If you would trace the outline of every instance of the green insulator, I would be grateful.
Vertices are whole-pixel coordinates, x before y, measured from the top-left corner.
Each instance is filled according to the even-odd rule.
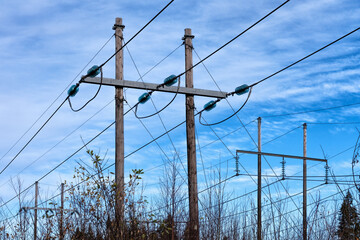
[[[141,95],[138,99],[139,103],[143,104],[145,103],[150,99],[151,95],[150,93],[145,93]]]
[[[169,77],[165,78],[164,83],[166,86],[170,86],[175,84],[176,82],[177,84],[177,76],[175,75],[170,75]]]
[[[72,85],[69,89],[67,93],[68,93],[68,96],[73,97],[78,93],[79,89],[79,85]]]
[[[249,92],[249,88],[248,85],[244,84],[240,86],[239,86],[235,89],[235,93],[238,95],[241,95],[246,93]]]
[[[95,77],[100,73],[100,69],[99,66],[95,65],[91,67],[87,72],[88,77],[94,78]]]
[[[216,106],[216,102],[213,100],[210,101],[204,105],[204,109],[205,111],[209,111],[215,108]]]

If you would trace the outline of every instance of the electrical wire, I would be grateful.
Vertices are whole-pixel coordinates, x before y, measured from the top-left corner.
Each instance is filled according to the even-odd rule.
[[[267,14],[259,20],[246,29],[217,49],[211,53],[206,57],[191,67],[175,77],[178,78],[179,78],[185,74],[189,71],[196,67],[203,62],[225,47],[238,38],[254,27],[261,22],[271,15],[282,7],[291,0],[287,0],[276,8]],[[104,63],[103,64],[99,66],[99,68],[106,64],[112,57],[116,55],[116,52],[115,55],[114,55]],[[125,47],[128,42],[132,40],[132,37],[131,39],[121,48]],[[174,1],[171,1],[164,9],[172,2]],[[119,51],[121,50],[120,48]]]
[[[311,125],[309,124],[314,125],[349,125],[347,124],[352,125],[360,124],[360,122],[311,122],[306,124]]]
[[[75,152],[44,175],[38,180],[37,179],[38,182],[45,178],[47,176],[52,172],[63,164],[80,151],[92,141],[94,140],[113,125],[115,124],[115,120],[103,130],[85,144]],[[187,121],[182,121],[182,122],[178,124],[164,133],[155,138],[147,143],[136,149],[130,153],[123,158],[127,158],[132,155],[149,145],[165,135],[170,132],[177,128],[186,122]],[[0,208],[7,204],[11,201],[34,185],[35,184],[32,184],[20,193],[9,200],[0,206]],[[111,164],[107,167],[102,170],[104,171],[115,165],[115,163],[114,163],[112,164]],[[126,114],[136,107],[136,105],[133,105],[124,115]],[[84,182],[85,182],[85,180],[81,182],[78,183],[80,184]],[[136,103],[139,104],[139,103],[140,102]]]
[[[178,83],[177,90],[174,96],[170,101],[169,103],[168,103],[162,108],[156,112],[152,114],[145,116],[138,116],[137,112],[138,106],[138,105],[136,106],[134,114],[135,114],[136,118],[140,119],[144,119],[149,118],[158,114],[164,110],[170,105],[171,105],[176,98],[178,94],[180,87],[180,77],[178,77]],[[148,92],[149,96],[151,96],[151,94],[155,91],[152,91]],[[165,84],[161,84],[162,87]]]
[[[176,154],[177,158],[180,162],[183,169],[187,176],[187,172],[181,159],[179,154],[171,137],[170,134],[167,134],[167,135]],[[144,84],[145,86],[145,83],[138,67],[128,47],[126,47],[128,53],[139,76],[139,77]],[[152,98],[150,98],[150,102],[151,101],[154,108],[157,113],[159,119],[165,131],[167,131],[167,129],[161,116],[160,113],[163,110],[158,111],[158,110]],[[179,77],[178,89],[176,93],[176,95],[178,94],[180,83],[180,79]],[[146,127],[141,120],[141,119],[138,118],[142,125],[146,128]],[[174,100],[176,96],[175,96],[171,102],[167,105],[170,105],[173,100]],[[136,111],[137,110],[133,111],[136,117]],[[149,130],[148,132],[151,136],[153,138]],[[168,162],[170,163],[170,159],[167,157],[168,158]],[[181,46],[184,44],[182,44],[177,48],[175,50]],[[159,147],[161,146],[156,142]],[[183,176],[179,173],[181,177]]]
[[[100,91],[102,86],[103,80],[103,72],[102,68],[100,68],[100,72],[101,76],[100,79],[100,83],[97,91],[94,96],[90,99],[81,107],[77,109],[74,109],[71,103],[70,97],[68,97],[68,102],[70,107],[72,111],[77,112],[78,112],[85,108],[90,102],[96,98]],[[80,87],[79,86],[79,83],[77,83],[76,88]]]
[[[171,162],[170,158],[168,156],[160,145],[156,140],[155,142],[157,146],[158,146],[160,150],[164,155],[167,159],[169,163]],[[153,140],[154,138],[154,137],[151,133],[150,131],[146,126],[141,119],[138,119],[142,125],[148,133]],[[176,170],[183,180],[184,182],[185,180],[179,171],[176,168]],[[129,107],[131,106],[128,103]],[[165,130],[166,132],[166,129]],[[176,152],[176,149],[175,150]]]
[[[337,106],[325,108],[322,108],[318,109],[308,110],[297,112],[287,113],[283,114],[271,115],[267,115],[261,117],[263,118],[268,118],[277,117],[288,116],[302,114],[308,113],[321,111],[325,111],[335,109],[346,107],[348,107],[358,105],[360,104],[360,102],[356,103],[348,104]],[[311,124],[310,122],[309,124]]]
[[[125,157],[127,157],[134,153],[138,151],[140,149],[138,149],[128,155]],[[105,170],[106,170],[112,166],[115,164],[113,164],[104,169]],[[147,144],[142,147],[140,148],[142,148],[147,145],[149,144],[150,143]],[[52,199],[48,199],[47,201],[51,200]],[[78,185],[82,183],[83,182],[79,183]],[[67,191],[70,189],[65,190]],[[153,140],[156,141],[156,140],[157,139]],[[232,175],[231,179],[233,177]],[[58,195],[54,196],[55,197]],[[4,205],[0,206],[1,207]],[[264,187],[266,187],[265,185]]]
[[[86,68],[98,55],[109,42],[113,37],[114,35],[113,33],[111,36],[104,44],[89,61],[82,69],[73,79],[65,88],[55,99],[35,121],[25,132],[10,148],[0,159],[0,161],[10,152],[25,135],[32,129],[35,125],[45,114],[54,104],[60,97],[71,85]]]
[[[332,42],[315,51],[308,55],[298,60],[287,66],[272,74],[250,85],[249,86],[249,87],[253,87],[278,74],[286,70],[299,63],[308,58],[321,51],[334,44],[352,34],[360,30],[360,27],[359,27],[354,30],[346,34]]]
[[[94,71],[100,70],[102,73],[102,67],[112,59],[119,52],[129,43],[139,34],[154,20],[169,6],[171,5],[174,0],[172,0],[161,10],[149,21],[134,35],[119,49],[109,58],[102,64],[96,69]],[[55,114],[61,107],[65,102],[65,101],[69,99],[68,95],[63,102],[61,104],[55,111],[42,126],[25,145],[15,157],[0,171],[0,175],[4,172],[17,157],[26,147],[41,130],[46,124]],[[98,91],[95,96],[91,99],[81,108],[76,111],[79,111],[84,108],[87,104],[95,98],[100,89],[101,85],[101,83]],[[77,84],[77,88],[83,80],[87,77],[89,76],[89,74],[85,74],[87,75],[81,77],[81,79]],[[69,100],[69,104],[71,107],[71,103]],[[137,105],[138,104],[134,105],[137,106]]]
[[[178,49],[181,45],[180,45],[163,59],[153,67],[144,74],[143,76],[147,74],[151,71],[168,57]],[[0,208],[7,204],[13,200],[18,196],[26,191],[31,188],[34,184],[33,184],[29,186],[16,196],[15,196],[0,206]],[[115,121],[112,123],[103,130],[100,132],[102,133],[104,132],[114,124],[115,124]],[[128,113],[131,110],[139,104],[139,102],[136,104],[124,114],[124,115]],[[65,99],[61,106],[57,109],[57,110],[65,103],[67,99]],[[65,163],[66,161],[70,159],[69,157],[65,162],[64,160],[61,164]],[[55,170],[55,169],[61,165],[59,165],[54,169],[52,169],[51,172]],[[98,134],[95,138],[91,139],[93,140],[101,134]],[[184,121],[183,121],[182,124],[186,122]],[[110,166],[108,167],[110,167],[114,165],[114,164]],[[81,147],[84,148],[85,146]],[[43,179],[44,177],[40,178]],[[53,116],[55,114],[54,112]],[[181,125],[180,123],[179,127]],[[48,174],[49,173],[45,174],[48,175]],[[169,130],[168,132],[170,132]],[[156,138],[155,140],[157,140]],[[88,143],[90,143],[89,141]]]
[[[235,156],[226,144],[221,140],[220,140],[229,152],[235,159]],[[270,164],[265,157],[266,156],[263,156],[273,173],[276,175],[276,173]],[[239,162],[239,164],[245,172],[249,175],[249,173],[243,165]],[[283,185],[281,181],[280,182],[280,183],[287,194],[289,195],[288,191],[287,190],[284,185]],[[264,194],[270,202],[272,202],[271,198],[266,194],[268,193],[263,192]],[[211,126],[210,127],[211,131],[219,138],[219,137],[216,132],[215,132]],[[248,133],[250,137],[253,141],[255,145],[256,147],[257,145],[252,136]],[[255,184],[257,184],[257,183],[251,175],[250,177]],[[293,201],[292,197],[291,199],[296,207],[297,207],[297,204]],[[278,178],[278,180],[282,180],[279,178]],[[288,221],[287,218],[286,221]],[[247,130],[246,127],[245,129]],[[292,218],[291,220],[293,220]],[[206,120],[205,121],[206,123]]]
[[[258,146],[257,145],[249,132],[240,119],[237,114],[244,106],[246,103],[248,99],[246,101],[242,107],[237,111],[235,112],[235,111],[228,100],[226,99],[231,108],[234,112],[234,114],[229,117],[229,118],[225,119],[225,121],[228,119],[236,115],[241,124],[243,125],[246,131],[256,146]],[[221,90],[219,86],[216,82],[214,78],[211,74],[210,72],[203,62],[202,63],[202,64],[207,72],[208,72],[209,76],[211,77],[215,84],[221,92]],[[265,157],[264,157],[267,163],[271,169],[274,173],[275,174],[276,174],[275,172]],[[199,55],[193,47],[194,52],[200,60],[201,62],[201,59]],[[234,92],[227,94],[227,96],[232,95],[233,95],[236,93],[236,89]],[[281,184],[284,189],[287,193],[289,196],[289,194],[286,189],[281,182]],[[248,97],[249,98],[252,88],[250,88],[250,91]],[[294,201],[295,206],[297,206],[295,202]],[[200,122],[200,117],[199,120]],[[243,165],[242,167],[244,168]]]
[[[93,71],[96,71],[101,68],[105,65],[114,57],[126,46],[138,35],[151,23],[167,8],[175,1],[173,0],[172,0],[164,7],[151,19],[138,31],[120,48],[104,62]],[[90,75],[87,74],[83,76],[80,81],[81,82]]]
[[[171,5],[171,3],[175,0],[172,0],[161,10],[149,21],[137,32],[123,45],[117,50],[116,50],[114,54],[109,57],[106,61],[92,71],[93,72],[100,70],[102,75],[102,68],[105,65],[115,56],[126,46],[139,34],[153,21],[169,6]],[[70,108],[75,112],[77,112],[81,110],[93,100],[95,99],[99,92],[101,88],[102,82],[102,76],[101,77],[101,81],[98,90],[93,98],[92,98],[85,103],[81,108],[74,110],[72,107],[70,99],[68,97]],[[85,78],[89,77],[91,73],[87,73],[86,75],[82,76],[79,82],[77,83],[75,88],[78,88],[81,83],[85,80]]]
[[[225,47],[244,34],[254,27],[267,18],[278,10],[290,1],[291,0],[287,0],[260,19],[256,22],[243,31],[233,38],[211,53],[203,59],[182,73],[177,76],[179,77],[185,74],[189,71],[201,64],[201,63],[205,61],[212,56]]]
[[[170,101],[169,103],[165,105],[162,109],[158,110],[156,108],[154,102],[153,104],[156,111],[155,113],[145,116],[138,116],[137,112],[138,106],[135,109],[134,113],[136,118],[140,119],[144,119],[149,118],[158,114],[167,108],[176,98],[178,94],[180,87],[180,76],[178,79],[178,83],[177,90],[174,96]],[[145,87],[146,87],[144,80],[143,81],[143,76],[141,76],[140,72],[131,53],[129,49],[126,45],[126,49],[135,68],[139,76]],[[146,90],[149,98],[150,97],[154,91],[150,91],[146,88]],[[165,86],[165,84],[160,84],[162,85],[158,85],[157,88],[160,88]],[[182,43],[180,46],[183,45]],[[161,120],[162,122],[162,119]]]
[[[224,119],[218,122],[214,123],[205,123],[201,121],[202,117],[202,114],[199,115],[199,122],[201,125],[208,126],[212,126],[217,125],[226,121],[234,116],[242,110],[243,108],[247,103],[251,95],[252,89],[251,87],[249,90],[249,91],[248,95],[245,101],[241,107],[231,115]],[[216,103],[215,101],[214,103]]]
[[[113,125],[115,124],[115,121],[114,121],[85,144],[64,160],[55,167],[49,171],[38,180],[37,181],[39,182],[63,164],[70,159],[90,143],[103,133]],[[183,121],[159,136],[148,142],[127,155],[124,157],[126,158],[134,154],[152,143],[180,126],[186,122],[187,121]],[[18,194],[0,206],[0,208],[7,204],[18,196],[32,187],[35,184],[32,184]],[[133,109],[134,109],[139,102],[133,106],[126,112],[123,114],[125,115]],[[113,166],[115,165],[115,163],[110,165],[106,168],[104,170],[108,169]]]
[[[0,172],[0,176],[11,164],[20,154],[30,143],[38,134],[45,126],[50,120],[59,110],[62,107],[69,97],[67,97],[51,115],[44,123],[28,141],[20,150],[12,159]]]
[[[75,129],[68,134],[54,145],[40,156],[30,163],[14,176],[13,178],[18,176],[27,169],[38,161],[51,151],[54,149],[65,140],[73,134],[88,122],[94,117],[97,115],[114,101],[112,100],[94,114]],[[1,184],[0,183],[0,187],[2,187],[11,180],[11,179]]]

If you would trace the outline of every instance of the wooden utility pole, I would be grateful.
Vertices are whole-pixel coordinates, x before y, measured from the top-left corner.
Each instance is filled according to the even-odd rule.
[[[123,117],[124,113],[123,99],[124,101],[123,91],[123,87],[115,87],[115,122],[116,120],[115,129],[115,171],[116,193],[115,211],[116,215],[117,225],[119,227],[123,225],[124,215],[124,121]],[[115,31],[115,52],[122,48],[123,34],[124,25],[122,25],[122,18],[116,18],[113,28]],[[123,80],[123,50],[121,50],[116,54],[115,61],[115,79],[119,80]],[[122,240],[122,226],[120,231],[120,237]]]
[[[194,105],[194,95],[186,94],[186,125],[187,147],[188,173],[188,182],[189,204],[189,216],[190,220],[189,233],[190,239],[195,240],[199,240],[199,227],[198,204],[197,174],[196,148],[195,135]],[[186,88],[193,88],[193,74],[192,65],[193,67],[192,48],[193,50],[192,40],[194,37],[191,33],[191,29],[187,28],[183,39],[185,42],[185,70],[187,71],[185,76],[186,80]]]
[[[61,183],[61,202],[60,209],[61,207],[60,218],[59,235],[59,240],[63,240],[64,238],[64,228],[63,224],[64,208],[64,183]]]
[[[195,240],[199,239],[198,195],[197,182],[196,154],[195,131],[194,108],[194,96],[210,97],[223,99],[227,97],[227,92],[216,91],[204,89],[197,89],[193,88],[192,51],[192,40],[194,37],[191,33],[191,29],[185,29],[185,34],[183,38],[185,45],[185,53],[186,87],[169,86],[157,83],[148,83],[125,80],[123,78],[123,50],[116,55],[116,79],[91,77],[83,79],[83,83],[100,84],[108,86],[112,86],[116,88],[116,127],[115,174],[117,189],[117,194],[121,195],[116,201],[116,216],[120,217],[120,225],[123,221],[123,199],[124,175],[124,136],[123,113],[123,88],[143,89],[152,91],[176,93],[179,94],[186,94],[186,123],[187,145],[188,167],[189,210],[190,220],[189,230],[190,238]],[[121,18],[117,18],[114,27],[116,31],[116,50],[120,49],[122,45],[122,31],[124,27]],[[119,239],[124,239],[119,237]]]
[[[305,157],[303,160],[303,240],[307,240],[307,163]],[[307,153],[307,125],[305,122],[303,125],[303,156],[306,157]]]
[[[261,153],[260,155],[261,149],[261,117],[260,117],[256,120],[258,120],[258,153],[259,151],[258,158],[258,179],[257,198],[257,240],[261,240],[262,239],[261,234],[262,227],[261,218],[262,220],[261,213],[261,203],[262,191],[261,186],[262,188],[261,177],[262,168],[261,163]]]
[[[36,181],[35,184],[35,201],[34,216],[34,240],[37,240],[37,213],[38,197],[38,181]]]

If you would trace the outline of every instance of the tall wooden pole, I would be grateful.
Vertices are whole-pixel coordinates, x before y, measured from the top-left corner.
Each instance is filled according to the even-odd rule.
[[[64,219],[63,221],[64,211],[64,183],[61,183],[61,203],[60,208],[61,206],[60,219],[60,225],[59,229],[60,233],[59,236],[59,240],[63,240],[64,238],[64,228],[63,223]]]
[[[307,240],[307,163],[305,158],[303,161],[303,240]],[[305,122],[303,125],[303,156],[306,157],[307,153],[307,125]]]
[[[117,225],[118,227],[122,226],[123,222],[124,218],[124,122],[123,118],[124,110],[123,102],[124,98],[123,93],[123,87],[115,87],[115,118],[116,122],[115,127],[115,171],[116,193],[115,211],[116,215]],[[123,33],[124,25],[122,25],[122,18],[116,18],[115,23],[113,30],[115,30],[115,41],[116,45],[115,50],[117,51],[122,48]],[[123,80],[123,50],[121,50],[116,54],[115,61],[115,68],[116,74],[115,78],[118,80]],[[120,229],[120,237],[122,240],[122,227]]]
[[[36,181],[35,184],[35,200],[34,217],[34,240],[37,240],[37,214],[38,198],[38,181]]]
[[[261,207],[262,188],[261,190],[262,185],[262,181],[261,174],[262,170],[261,161],[261,154],[258,154],[258,179],[257,198],[257,240],[261,240],[262,239],[261,234],[262,226],[261,219],[262,219],[261,215],[262,205]],[[260,117],[256,120],[258,120],[258,152],[261,152],[261,119]]]
[[[194,108],[194,95],[186,95],[186,125],[187,147],[188,173],[188,182],[189,204],[189,219],[190,217],[189,235],[191,240],[199,240],[199,227],[198,204],[197,174],[196,152],[195,131]],[[193,88],[193,70],[191,69],[193,65],[192,50],[193,49],[192,40],[194,37],[191,33],[191,29],[187,28],[183,39],[185,42],[185,70],[187,71],[185,76],[186,80],[186,84],[185,84],[187,88]]]

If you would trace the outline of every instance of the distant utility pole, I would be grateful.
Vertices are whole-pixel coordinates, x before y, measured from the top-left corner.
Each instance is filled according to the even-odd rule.
[[[307,155],[307,125],[305,122],[303,125],[303,157],[304,155],[303,164],[303,240],[307,240],[307,165],[306,158],[305,158]]]
[[[123,237],[123,228],[122,226],[124,222],[124,119],[123,117],[124,113],[124,109],[123,100],[124,102],[123,87],[118,85],[115,89],[115,133],[116,131],[115,140],[115,172],[116,192],[115,209],[115,213],[117,221],[117,227],[120,228],[120,236],[118,236],[121,240]],[[123,30],[125,27],[122,23],[122,18],[116,18],[113,28],[115,31],[115,52],[120,51],[116,54],[115,61],[115,72],[116,70],[115,78],[120,81],[124,80],[123,79],[123,50],[118,50],[122,48],[123,34]]]
[[[36,181],[35,184],[35,198],[34,219],[34,240],[37,240],[37,215],[38,199],[38,181]]]
[[[293,159],[303,160],[303,240],[307,240],[307,181],[307,175],[306,162],[307,160],[314,161],[325,162],[327,167],[327,159],[321,159],[317,158],[307,157],[306,144],[307,146],[307,126],[304,122],[303,129],[303,156],[287,155],[283,154],[269,153],[261,152],[261,136],[260,132],[261,126],[261,118],[258,118],[258,152],[243,150],[237,150],[236,155],[239,153],[250,154],[254,154],[258,155],[258,187],[257,192],[258,190],[258,209],[257,207],[258,214],[257,225],[258,225],[257,234],[257,239],[260,240],[261,238],[261,179],[259,179],[259,176],[261,176],[261,164],[261,156],[281,157],[284,163],[286,158]],[[284,168],[283,170],[283,181],[284,179]]]
[[[64,228],[63,224],[64,210],[63,212],[64,206],[64,185],[66,184],[62,183],[61,184],[61,202],[60,209],[61,207],[60,217],[59,232],[60,232],[59,239],[59,240],[63,240],[64,238]]]
[[[35,202],[34,207],[24,207],[20,209],[20,212],[24,210],[25,211],[30,210],[34,210],[34,240],[38,240],[37,233],[38,210],[51,211],[60,211],[60,215],[59,232],[59,240],[65,239],[64,238],[64,226],[63,219],[64,211],[75,211],[71,209],[64,209],[64,183],[61,184],[61,203],[60,208],[39,208],[38,205],[38,200],[39,192],[38,185],[38,181],[36,181],[35,184]]]
[[[194,95],[186,94],[186,125],[187,147],[188,178],[189,209],[189,217],[190,221],[189,232],[190,239],[197,240],[199,239],[199,227],[198,204],[197,172],[196,150],[195,133],[194,106]],[[187,71],[185,76],[186,80],[185,86],[188,88],[193,88],[193,65],[192,48],[193,50],[192,40],[194,37],[192,34],[191,29],[187,28],[183,39],[185,43],[185,71]]]
[[[262,157],[260,153],[261,153],[261,117],[260,117],[256,120],[258,120],[258,153],[259,151],[258,158],[258,179],[257,198],[257,240],[261,240],[262,239],[261,234],[262,236],[262,226],[261,219],[262,221],[261,213],[262,209],[261,202],[262,192],[261,171],[262,173],[261,159]]]
[[[192,53],[192,39],[195,37],[191,35],[191,29],[185,29],[185,35],[183,39],[185,42],[185,68],[187,72],[185,76],[186,80],[185,87],[181,87],[166,85],[159,83],[156,84],[133,81],[123,80],[123,56],[121,51],[117,54],[116,61],[116,79],[103,78],[101,84],[101,78],[97,77],[92,78],[90,77],[84,79],[82,83],[99,84],[116,87],[116,149],[116,182],[120,196],[123,196],[124,174],[124,137],[123,133],[124,129],[123,122],[123,88],[128,88],[141,89],[151,91],[175,93],[186,95],[186,123],[187,143],[188,165],[189,210],[189,216],[190,222],[189,229],[190,239],[199,240],[199,227],[198,204],[196,157],[195,128],[194,111],[194,96],[200,96],[224,99],[228,93],[225,92],[193,88]],[[122,30],[124,27],[120,18],[117,17],[115,27],[117,38],[117,45],[116,50],[121,48]],[[123,200],[121,197],[117,202],[117,214],[123,218],[124,214],[123,204]]]

